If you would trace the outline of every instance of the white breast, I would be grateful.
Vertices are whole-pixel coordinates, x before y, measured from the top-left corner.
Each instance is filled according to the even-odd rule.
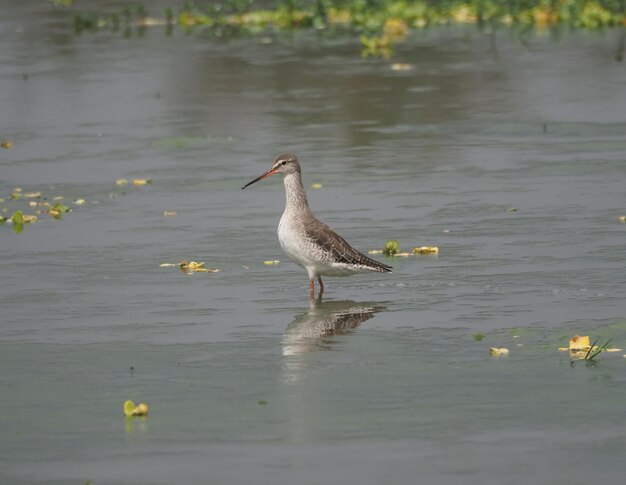
[[[300,227],[283,214],[278,227],[278,236],[280,244],[283,250],[287,255],[291,259],[297,264],[306,268],[314,263],[314,258],[308,243],[307,244],[304,228]]]
[[[344,263],[334,262],[331,257],[307,237],[301,222],[296,219],[283,214],[278,227],[278,236],[280,244],[283,250],[292,261],[306,269],[310,279],[317,275],[340,276],[347,276],[356,273],[372,271],[371,269],[350,265]]]

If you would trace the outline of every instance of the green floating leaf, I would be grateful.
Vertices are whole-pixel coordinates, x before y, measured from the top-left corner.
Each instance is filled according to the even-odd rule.
[[[385,245],[383,249],[383,253],[387,256],[392,256],[396,254],[399,250],[400,249],[399,242],[396,240],[388,240],[385,244]]]
[[[14,224],[23,225],[24,221],[23,212],[20,210],[16,210],[13,214],[11,218],[12,219]]]
[[[13,223],[13,228],[14,232],[18,234],[22,232],[23,232],[25,222],[29,222],[31,221],[26,221],[22,211],[20,210],[16,210],[11,217],[11,219]]]
[[[69,207],[60,203],[57,203],[52,207],[48,210],[48,214],[57,220],[61,220],[64,213],[70,212],[72,210]]]
[[[126,400],[123,407],[124,409],[124,414],[129,417],[133,415],[133,411],[136,409],[136,406],[132,400]]]
[[[52,209],[61,213],[66,213],[72,210],[71,209],[71,208],[67,206],[60,203],[56,203],[52,208]]]
[[[473,333],[473,339],[477,342],[481,342],[484,338],[485,336],[483,334],[479,333],[475,333],[474,335]]]

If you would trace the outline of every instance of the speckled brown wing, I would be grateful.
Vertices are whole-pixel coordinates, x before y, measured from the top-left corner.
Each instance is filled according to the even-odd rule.
[[[379,272],[391,272],[392,267],[370,258],[351,247],[345,240],[324,223],[314,219],[304,224],[306,234],[309,239],[324,250],[334,262],[342,263],[366,267]]]

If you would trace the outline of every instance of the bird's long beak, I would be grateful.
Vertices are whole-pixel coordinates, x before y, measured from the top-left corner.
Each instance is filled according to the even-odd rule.
[[[260,176],[251,181],[242,187],[242,189],[244,189],[249,186],[263,179],[273,175],[277,172],[272,168]]]

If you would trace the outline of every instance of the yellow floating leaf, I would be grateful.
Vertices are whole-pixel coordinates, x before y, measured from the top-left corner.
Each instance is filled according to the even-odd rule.
[[[193,261],[189,262],[183,261],[185,262],[181,262],[181,267],[184,268],[191,270],[197,270],[205,267],[205,263],[203,262],[197,262]]]
[[[164,211],[163,214],[165,216],[171,217],[172,216],[176,216],[177,214],[177,212],[173,211]]]
[[[416,247],[412,250],[414,254],[431,254],[438,255],[439,253],[439,248],[435,246],[423,246],[421,247]]]
[[[116,180],[116,185],[120,186],[124,186],[128,184],[128,180],[123,178]]]
[[[476,17],[472,9],[467,5],[463,5],[454,9],[453,9],[451,13],[452,17],[456,22],[463,23],[473,22],[476,21]]]
[[[383,250],[371,250],[367,252],[369,253],[368,254],[376,255],[379,254],[383,254]]]
[[[310,186],[314,189],[321,189],[323,187],[321,183],[314,183]]]
[[[491,347],[490,350],[490,355],[495,356],[504,356],[509,355],[509,349],[505,348],[501,348]]]
[[[142,17],[138,19],[137,20],[137,25],[141,27],[161,26],[165,25],[169,22],[165,19],[148,17]]]
[[[588,355],[588,351],[586,350],[570,350],[566,348],[561,349],[559,350],[569,351],[569,355],[570,359],[584,360],[587,355]],[[597,346],[593,348],[597,350]]]
[[[52,198],[53,201],[57,201],[62,200],[65,198],[62,196],[56,196]]]
[[[188,274],[186,275],[191,275],[197,272],[215,273],[223,271],[218,268],[206,268],[204,262],[197,262],[193,261],[189,262],[184,259],[177,263],[163,263],[158,266],[163,267],[179,267],[182,272]]]
[[[578,356],[582,358],[590,351],[595,351],[600,347],[596,345],[592,348],[590,348],[589,337],[581,337],[575,336],[570,341],[570,346],[575,345],[572,347],[559,347],[558,351],[569,351],[574,356]],[[620,352],[624,349],[616,348],[605,348],[604,351],[610,353]],[[580,343],[576,343],[572,344],[572,340],[577,337],[584,340]],[[586,348],[585,346],[579,348],[576,346],[585,344],[585,338],[587,344]]]
[[[404,20],[400,18],[389,18],[384,21],[383,30],[384,36],[388,38],[393,41],[399,41],[404,39],[407,35],[409,30],[408,26]]]
[[[391,70],[396,71],[407,71],[412,69],[412,67],[410,64],[402,63],[395,63],[391,65]]]
[[[280,263],[280,261],[278,260],[267,260],[269,261],[264,261],[264,264],[267,265],[276,265]]]
[[[545,7],[537,6],[532,10],[532,14],[534,22],[536,27],[543,30],[547,28],[550,25],[558,22],[559,18],[557,14],[551,11],[551,9]]]
[[[410,256],[410,253],[406,252],[402,252],[398,253],[395,253],[394,256],[399,257],[406,257]]]
[[[85,199],[79,198],[80,199],[76,199],[74,202],[75,205],[79,205],[80,206],[85,204],[86,203]]]
[[[143,403],[136,405],[131,400],[127,400],[124,404],[124,412],[125,416],[129,417],[134,416],[145,416],[149,413],[149,408],[147,404]]]
[[[12,142],[8,140],[2,140],[4,141],[0,142],[0,146],[3,148],[8,149],[12,148],[14,146],[13,142]]]
[[[37,207],[38,205],[39,204],[35,201],[29,201],[29,206],[32,207]]]
[[[141,186],[152,183],[152,179],[135,179],[131,182],[136,186]]]
[[[144,403],[140,403],[135,409],[133,413],[134,416],[144,416],[148,415],[149,409],[148,405]]]
[[[23,222],[26,223],[36,222],[38,220],[37,216],[33,215],[25,214],[23,216]]]
[[[194,262],[196,261],[187,262],[186,260],[182,260],[179,264],[181,271],[186,273],[186,274],[190,275],[197,272],[207,272],[214,273],[222,271],[217,268],[206,268],[204,262]]]
[[[624,216],[619,216],[618,219],[620,222],[625,223],[626,223],[626,216],[622,215]]]
[[[592,350],[589,336],[580,336],[576,335],[570,339],[567,348],[562,347],[558,349],[561,351],[570,351],[570,358],[575,359],[585,359],[589,352],[599,349],[595,345]]]
[[[589,350],[591,346],[590,344],[590,340],[589,336],[580,336],[576,335],[570,339],[568,349],[571,351],[585,351]]]

